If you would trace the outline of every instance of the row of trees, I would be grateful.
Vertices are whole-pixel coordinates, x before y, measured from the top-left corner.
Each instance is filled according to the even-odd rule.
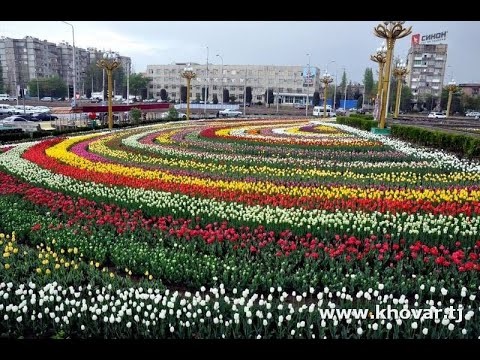
[[[29,92],[31,96],[37,96],[42,97],[46,96],[59,97],[67,96],[67,83],[57,75],[56,76],[45,78],[33,78],[28,84]],[[107,88],[106,84],[107,80],[105,75],[105,86],[102,85],[103,79],[103,70],[94,64],[92,64],[86,69],[85,76],[86,81],[81,86],[85,91],[85,95],[90,98],[92,92],[97,92],[104,89],[105,93],[105,97],[107,97]],[[141,95],[146,98],[148,84],[150,79],[139,73],[137,74],[131,74],[129,80],[129,94],[136,96]],[[127,97],[127,79],[124,71],[121,67],[113,71],[113,80],[116,88],[115,94],[121,93],[123,97]],[[69,84],[69,97],[73,96],[72,84]],[[76,91],[79,92],[79,87]]]

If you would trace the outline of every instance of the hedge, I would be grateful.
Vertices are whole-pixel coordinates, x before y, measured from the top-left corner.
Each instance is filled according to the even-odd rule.
[[[363,130],[370,131],[372,127],[374,127],[378,126],[378,122],[374,120],[366,118],[364,117],[371,117],[371,115],[363,115],[359,114],[357,115],[348,117],[342,116],[338,116],[336,120],[337,123],[346,125],[354,127]]]

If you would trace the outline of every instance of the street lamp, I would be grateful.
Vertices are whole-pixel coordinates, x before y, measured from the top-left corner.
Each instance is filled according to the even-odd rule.
[[[408,70],[404,62],[399,64],[398,63],[395,69],[394,68],[394,73],[397,78],[397,85],[396,104],[394,118],[398,118],[399,110],[400,106],[401,94],[402,86],[405,75],[407,75],[409,71]]]
[[[381,99],[387,99],[388,94],[387,93],[390,80],[390,71],[395,41],[408,35],[412,32],[411,27],[403,27],[404,21],[384,21],[383,24],[379,24],[374,29],[374,34],[378,37],[386,39],[387,49],[386,59],[385,76],[383,76],[382,92]],[[381,101],[381,104],[379,120],[379,129],[385,129],[386,107],[386,101]]]
[[[308,117],[309,96],[309,90],[311,78],[310,59],[311,55],[309,53],[305,54],[308,56],[308,63],[307,82],[307,87],[306,106],[306,117]]]
[[[76,107],[76,64],[75,45],[74,29],[73,25],[70,23],[65,21],[61,21],[64,23],[72,27],[72,36],[73,56],[73,74],[74,72],[73,81],[73,107]]]
[[[344,97],[344,105],[343,107],[346,115],[347,108],[346,104],[347,96],[347,82],[345,81]],[[345,79],[346,81],[346,69],[344,66],[343,69],[345,75]],[[342,78],[342,83],[343,81],[343,76]]]
[[[120,61],[117,58],[116,54],[110,51],[103,54],[103,58],[97,62],[97,66],[107,71],[108,91],[108,122],[109,130],[112,130],[113,126],[112,105],[112,89],[113,85],[112,76],[113,71],[121,65]]]
[[[446,117],[449,117],[450,115],[451,104],[453,92],[455,92],[457,91],[457,87],[456,83],[453,79],[448,83],[447,88],[448,92],[449,90],[448,100],[447,104]]]
[[[382,87],[383,75],[384,71],[383,71],[386,60],[386,47],[383,43],[381,47],[377,48],[376,53],[370,56],[370,59],[375,62],[379,64],[379,78],[378,82],[376,99],[375,104],[374,118],[378,120],[379,114],[379,110],[381,106],[382,102]]]
[[[328,63],[335,63],[335,68],[336,66],[335,73],[335,78],[334,91],[333,106],[333,110],[335,110],[336,106],[336,96],[337,78],[337,64],[335,60],[332,60]],[[326,70],[328,71],[328,65]]]
[[[326,113],[327,113],[326,109],[327,103],[326,105],[327,97],[327,92],[328,84],[330,84],[333,80],[333,78],[325,71],[324,75],[320,78],[320,81],[323,83],[324,87],[324,107],[323,118],[326,118]]]
[[[190,85],[191,79],[192,79],[196,77],[196,73],[194,72],[192,67],[188,64],[181,73],[181,77],[185,78],[187,81],[187,115],[186,113],[187,120],[189,120],[190,112]]]
[[[223,62],[223,58],[220,54],[216,54],[216,57],[219,57],[221,60],[221,96],[222,104],[224,103],[223,94],[223,67],[224,63]]]

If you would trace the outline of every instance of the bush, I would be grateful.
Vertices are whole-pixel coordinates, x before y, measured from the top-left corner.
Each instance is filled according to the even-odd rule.
[[[179,116],[178,113],[178,111],[174,108],[176,107],[170,107],[169,111],[168,112],[167,119],[170,120],[177,120]]]
[[[352,117],[338,116],[336,120],[337,123],[346,125],[354,127],[363,130],[370,131],[372,127],[376,127],[378,123],[377,122],[377,121],[367,119],[360,117]]]
[[[141,115],[142,117],[142,112],[140,109],[136,108],[132,108],[129,112],[129,114],[131,118],[133,121],[133,123],[138,125],[140,121]]]
[[[391,125],[391,135],[397,138],[411,142],[420,145],[433,147],[435,148],[452,152],[464,157],[471,158],[476,158],[480,157],[480,139],[472,136],[460,134],[451,133],[439,130],[431,130],[413,126],[397,125]]]

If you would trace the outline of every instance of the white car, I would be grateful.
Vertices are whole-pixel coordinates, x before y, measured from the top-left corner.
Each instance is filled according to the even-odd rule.
[[[428,118],[433,118],[442,119],[446,118],[446,114],[442,112],[430,112],[428,116]]]
[[[187,117],[185,113],[179,112],[178,113],[178,119],[180,119],[185,120]],[[160,118],[165,119],[167,119],[169,115],[169,112],[167,111],[162,113],[161,112]],[[189,116],[192,117],[192,115]]]
[[[0,121],[0,125],[5,128],[19,128],[23,130],[25,132],[31,132],[38,131],[40,130],[40,126],[38,123],[31,121],[25,119],[19,116],[14,115],[6,118]]]
[[[219,115],[225,117],[238,117],[244,114],[243,113],[243,112],[230,109],[225,109],[221,111],[219,111]]]

